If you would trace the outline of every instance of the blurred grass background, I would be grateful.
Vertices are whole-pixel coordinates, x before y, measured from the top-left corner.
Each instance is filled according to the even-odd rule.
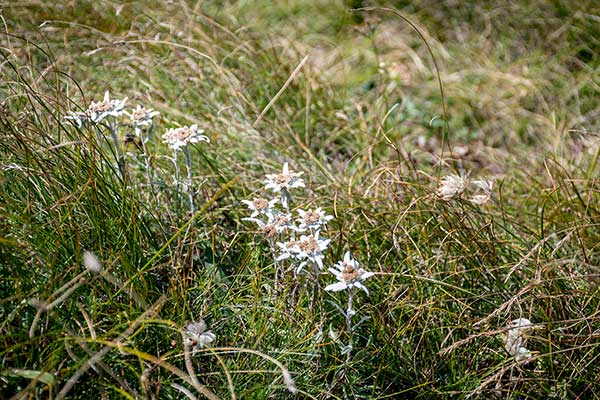
[[[139,354],[150,354],[185,370],[179,331],[186,322],[204,318],[217,336],[217,346],[254,349],[278,359],[290,369],[300,393],[290,395],[273,365],[261,357],[238,352],[205,353],[193,359],[200,381],[221,397],[231,397],[226,371],[230,372],[237,398],[598,398],[600,349],[598,157],[600,153],[599,85],[600,7],[593,1],[262,1],[27,1],[2,3],[0,82],[0,305],[0,390],[4,398],[51,398],[89,357],[124,331],[147,309],[131,293],[139,293],[147,305],[166,295],[166,303],[155,317],[143,321],[126,342],[138,354],[114,350],[78,381],[69,398],[183,398],[171,385],[182,379]],[[273,295],[273,262],[267,245],[242,218],[250,214],[239,201],[263,193],[263,175],[280,169],[284,161],[303,173],[308,187],[293,200],[304,208],[321,206],[336,216],[327,233],[334,243],[325,260],[330,266],[348,250],[377,276],[366,282],[371,296],[359,296],[359,314],[371,317],[359,327],[350,370],[342,381],[337,379],[345,361],[335,339],[344,338],[343,319],[328,301],[343,302],[343,296],[324,293],[320,313],[312,312],[310,291],[287,275],[286,293],[297,293],[294,303]],[[62,116],[101,98],[105,91],[162,112],[158,130],[180,124],[199,124],[211,139],[210,145],[193,147],[194,171],[200,215],[180,233],[189,216],[166,180],[157,196],[139,186],[123,184],[91,130],[74,130]],[[122,287],[96,276],[42,318],[33,338],[28,334],[36,312],[31,299],[45,299],[81,271],[82,251],[93,250]],[[493,202],[480,208],[465,201],[442,202],[434,194],[440,176],[455,172],[496,181]],[[528,342],[535,359],[523,365],[506,355],[497,331],[519,316],[543,325]],[[432,60],[423,41],[406,22],[383,10],[350,11],[365,6],[394,7],[417,25],[437,59],[447,104],[447,142],[442,145],[442,100]],[[269,110],[261,114],[306,55],[307,60]],[[170,164],[157,156],[154,166],[168,177]],[[155,155],[167,152],[157,139],[148,145]],[[33,379],[23,371],[43,371],[45,379]]]

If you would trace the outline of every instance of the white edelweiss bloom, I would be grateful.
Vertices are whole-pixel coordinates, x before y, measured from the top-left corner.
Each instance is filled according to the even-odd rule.
[[[290,172],[288,163],[287,162],[283,164],[282,174],[266,174],[265,188],[273,190],[275,192],[281,192],[282,194],[281,200],[284,207],[287,207],[287,202],[289,195],[289,190],[291,189],[305,186],[303,179],[299,177],[304,173],[302,172]]]
[[[272,214],[273,208],[278,201],[277,199],[269,200],[269,201],[261,197],[255,197],[252,201],[246,200],[242,200],[242,203],[246,204],[252,212],[251,217],[255,217],[261,214]]]
[[[90,119],[87,113],[81,112],[70,112],[63,118],[65,119],[73,122],[78,128],[82,128],[89,119]]]
[[[297,247],[299,251],[295,255],[296,258],[300,260],[306,259],[312,262],[318,266],[319,270],[323,270],[323,261],[324,255],[323,253],[327,248],[332,240],[328,239],[323,239],[319,238],[319,230],[313,234],[309,235],[302,235],[297,243]],[[307,262],[303,262],[297,267],[296,272],[300,272]]]
[[[265,222],[257,218],[254,218],[250,217],[248,218],[242,218],[242,220],[249,221],[256,223],[259,227],[263,235],[268,239],[274,237],[277,232],[276,226],[275,225],[270,218],[267,222]]]
[[[93,122],[97,123],[101,121],[108,116],[118,117],[125,113],[123,109],[127,100],[127,98],[120,100],[116,99],[112,100],[110,98],[109,91],[106,91],[103,100],[99,102],[92,101],[89,106],[87,110],[87,114]]]
[[[299,231],[305,231],[308,229],[317,230],[326,225],[329,221],[333,219],[333,216],[328,215],[319,207],[318,209],[305,211],[301,209],[298,210],[299,217],[296,221],[300,224],[298,227]]]
[[[197,128],[199,127],[195,124],[188,127],[184,126],[179,128],[173,128],[168,130],[162,136],[163,141],[173,150],[177,151],[181,148],[191,144],[203,141],[206,142],[210,142],[209,138],[202,134],[205,130]]]
[[[473,185],[477,187],[480,193],[471,196],[470,201],[475,204],[482,205],[489,201],[491,197],[494,183],[492,180],[477,180],[472,182]]]
[[[279,256],[277,257],[277,261],[283,260],[292,257],[296,257],[300,253],[299,242],[295,240],[291,240],[286,242],[277,242],[276,245],[280,248],[281,252]]]
[[[206,347],[210,347],[215,340],[216,339],[216,335],[210,331],[207,331],[207,326],[203,319],[199,320],[201,321],[189,323],[185,328],[184,335],[184,339],[187,345],[191,346],[194,349],[198,349]]]
[[[467,183],[466,179],[460,176],[456,175],[449,175],[442,178],[440,186],[437,191],[437,195],[441,197],[444,200],[448,201],[452,199],[457,196],[460,196],[464,192]]]
[[[277,233],[282,233],[287,230],[299,231],[298,229],[293,223],[292,217],[291,213],[284,213],[278,212],[280,213],[276,213],[269,215],[275,228]]]
[[[135,109],[130,112],[125,111],[124,113],[129,116],[131,123],[137,128],[148,126],[153,123],[153,118],[161,113],[152,109],[148,109],[138,104]],[[139,132],[136,128],[136,134]]]
[[[517,361],[531,357],[531,352],[526,348],[527,334],[530,331],[539,327],[533,325],[527,318],[519,318],[510,322],[507,327],[507,331],[501,335],[505,350],[512,356],[514,356]]]
[[[375,274],[367,271],[360,267],[359,263],[351,257],[350,252],[346,252],[344,256],[344,260],[339,262],[332,268],[328,268],[329,272],[336,276],[338,282],[329,285],[325,287],[325,290],[330,291],[339,291],[356,287],[362,289],[368,294],[368,290],[362,282]]]

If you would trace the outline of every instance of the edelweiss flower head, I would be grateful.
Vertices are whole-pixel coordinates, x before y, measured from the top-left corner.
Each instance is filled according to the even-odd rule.
[[[300,251],[299,246],[298,247],[299,242],[295,240],[291,240],[286,242],[276,242],[277,246],[281,249],[281,254],[277,257],[277,261],[283,260],[291,257],[295,257]]]
[[[242,220],[254,222],[258,225],[262,232],[265,238],[270,239],[275,236],[276,232],[277,234],[277,229],[275,225],[272,221],[272,216],[265,224],[265,222],[257,218],[250,217],[248,218],[243,218]]]
[[[276,213],[271,215],[272,221],[277,233],[281,233],[288,230],[298,231],[298,228],[293,224],[292,215],[289,213]]]
[[[251,217],[255,217],[261,214],[272,214],[274,205],[279,201],[275,199],[269,201],[261,197],[255,197],[252,201],[246,200],[242,200],[242,203],[246,204],[252,212]]]
[[[466,179],[460,176],[456,175],[449,175],[442,178],[440,186],[437,191],[438,196],[442,197],[442,199],[448,201],[452,199],[457,196],[460,196],[464,191],[467,183]]]
[[[301,209],[298,210],[299,217],[296,221],[300,223],[298,227],[299,231],[305,231],[308,229],[317,230],[326,225],[329,221],[333,219],[333,216],[328,215],[320,208],[316,208],[318,209],[305,211]]]
[[[505,350],[512,356],[514,356],[517,361],[531,357],[531,352],[526,348],[527,334],[530,331],[537,328],[527,318],[519,318],[510,322],[507,327],[507,332],[502,334],[502,339]]]
[[[362,282],[375,274],[369,272],[360,267],[359,263],[351,257],[350,252],[346,252],[344,256],[344,260],[339,262],[332,268],[328,268],[329,272],[336,276],[338,282],[328,285],[324,290],[331,291],[339,291],[356,287],[362,289],[368,294],[368,289],[364,286]]]
[[[299,177],[304,173],[302,172],[293,172],[289,170],[288,162],[283,165],[282,174],[266,174],[265,188],[273,190],[275,192],[282,192],[282,202],[287,208],[287,194],[289,190],[293,188],[304,187],[305,185],[303,179]]]
[[[302,235],[298,241],[291,241],[284,243],[276,243],[282,250],[282,254],[276,259],[281,260],[294,256],[293,257],[299,260],[306,260],[310,261],[320,269],[323,269],[323,264],[324,252],[331,241],[330,239],[320,239],[318,231],[310,235]],[[297,267],[296,272],[300,272],[307,263],[307,261],[304,261]]]
[[[210,142],[209,138],[202,134],[205,130],[197,128],[199,127],[195,124],[188,127],[186,126],[169,129],[162,137],[164,142],[173,150],[177,151],[181,148],[191,144],[203,141],[206,142]]]
[[[112,116],[117,117],[121,116],[124,112],[123,108],[127,100],[127,98],[120,100],[115,99],[113,100],[110,99],[109,91],[106,91],[103,100],[99,102],[92,101],[89,106],[86,113],[93,122],[97,123],[101,121],[108,116]]]
[[[153,123],[153,118],[161,113],[152,109],[148,109],[138,104],[135,109],[131,113],[125,112],[130,118],[132,124],[137,128],[148,126]],[[136,134],[138,131],[136,128]]]
[[[480,193],[471,196],[470,201],[475,204],[480,205],[484,204],[490,200],[493,188],[493,180],[477,180],[472,182],[473,185],[477,187]]]
[[[243,220],[257,223],[262,230],[266,237],[272,237],[274,233],[281,233],[287,230],[292,230],[297,231],[298,229],[293,223],[291,213],[267,213],[267,223],[257,218],[249,217],[251,218],[243,218]]]
[[[82,128],[89,119],[90,119],[87,113],[81,112],[69,112],[65,117],[64,115],[64,119],[72,121],[78,128]]]
[[[184,335],[184,339],[187,345],[191,346],[194,349],[198,349],[206,347],[210,347],[216,338],[216,335],[210,331],[207,331],[207,326],[203,319],[199,320],[201,321],[189,323],[185,328]]]

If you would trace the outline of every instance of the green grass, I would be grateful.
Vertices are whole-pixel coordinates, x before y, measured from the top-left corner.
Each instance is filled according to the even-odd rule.
[[[203,318],[217,338],[213,346],[190,356],[199,383],[220,398],[361,398],[370,399],[423,398],[597,398],[599,390],[600,324],[599,309],[600,225],[599,156],[600,8],[592,1],[439,2],[435,1],[234,1],[100,2],[11,2],[2,5],[3,26],[0,41],[0,398],[54,398],[73,380],[66,398],[186,398],[176,384],[201,398],[185,360],[182,332],[187,323]],[[291,262],[276,263],[286,271],[275,289],[276,264],[268,243],[246,218],[250,213],[241,200],[267,194],[263,175],[279,172],[284,161],[303,175],[307,187],[293,192],[292,208],[322,208],[336,217],[322,235],[332,240],[323,262],[330,267],[348,251],[375,276],[365,282],[370,294],[354,293],[355,321],[368,316],[354,331],[351,357],[341,353],[349,339],[343,314],[348,294],[317,290],[310,276],[294,276]],[[155,180],[150,187],[143,167],[128,155],[124,180],[116,167],[113,147],[98,140],[94,127],[76,128],[62,117],[100,99],[107,89],[113,98],[129,97],[128,107],[141,104],[161,112],[148,148]],[[186,195],[176,190],[169,150],[159,139],[167,128],[198,123],[212,142],[192,146],[196,213],[190,216]],[[471,203],[466,195],[446,202],[435,194],[441,177],[454,173],[495,181],[492,199],[482,207]],[[540,325],[527,340],[533,358],[519,362],[504,350],[501,333],[510,321],[522,317]],[[397,8],[421,30],[439,65],[447,106],[447,130],[443,139],[442,98],[427,45],[407,23],[386,11],[348,11],[372,4]],[[57,300],[59,288],[83,272],[83,281],[71,294],[36,319],[36,301]],[[103,264],[102,274],[86,273],[81,260],[85,250],[94,252]],[[291,372],[298,394],[290,394],[275,359]],[[318,279],[321,288],[335,280],[325,272]],[[76,373],[93,357],[96,362],[80,376]],[[137,147],[121,143],[122,149],[140,155]]]

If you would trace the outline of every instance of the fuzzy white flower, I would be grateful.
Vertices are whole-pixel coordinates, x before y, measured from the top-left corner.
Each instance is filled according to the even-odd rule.
[[[284,207],[288,208],[289,190],[291,189],[305,186],[303,179],[299,177],[304,173],[302,172],[294,172],[290,171],[287,161],[283,166],[281,174],[266,174],[265,188],[273,190],[275,192],[281,192],[281,201]]]
[[[344,260],[339,262],[332,268],[328,268],[329,272],[336,276],[338,282],[329,285],[325,287],[325,290],[330,291],[339,291],[356,287],[362,289],[368,294],[368,290],[362,282],[375,274],[367,271],[360,267],[359,263],[351,257],[350,252],[346,252],[344,256]]]
[[[299,231],[293,222],[291,213],[276,213],[271,215],[272,221],[275,227],[277,233],[281,233],[287,230]]]
[[[298,244],[299,242],[295,240],[290,240],[286,242],[277,242],[276,244],[280,249],[280,254],[277,258],[277,261],[279,261],[293,257],[295,257],[300,251]]]
[[[471,196],[470,201],[475,204],[482,205],[489,201],[491,197],[494,182],[491,180],[476,180],[471,183],[479,189],[479,193]]]
[[[199,127],[195,124],[188,127],[184,126],[179,128],[174,128],[170,129],[164,134],[162,136],[163,141],[172,149],[176,151],[181,150],[179,149],[190,144],[197,143],[202,141],[206,142],[210,142],[209,138],[202,134],[205,130],[197,128]]]
[[[138,104],[135,109],[130,112],[125,111],[124,113],[129,116],[130,119],[135,128],[150,126],[153,122],[153,118],[159,115],[160,113],[152,109],[148,109]],[[138,133],[138,129],[136,129],[136,134]]]
[[[103,100],[99,102],[92,101],[89,106],[86,113],[92,121],[97,123],[101,121],[105,118],[109,116],[119,117],[125,112],[123,109],[128,98],[125,98],[120,100],[116,99],[111,100],[110,98],[109,91],[106,91]]]
[[[518,361],[531,357],[531,352],[526,348],[527,334],[530,330],[537,329],[527,318],[518,318],[510,322],[507,327],[508,331],[501,335],[505,350]]]
[[[252,201],[246,200],[242,200],[242,203],[246,204],[252,212],[251,217],[255,217],[261,214],[272,214],[274,205],[279,201],[275,199],[268,201],[261,197],[255,197]]]
[[[203,319],[199,320],[201,321],[189,323],[185,328],[184,335],[184,339],[188,345],[195,349],[198,349],[206,347],[210,347],[215,340],[216,339],[216,335],[210,331],[207,331],[207,326]]]
[[[301,209],[298,210],[299,217],[296,221],[300,224],[298,227],[299,231],[305,231],[308,229],[317,230],[326,225],[329,221],[333,219],[333,216],[328,215],[320,208],[316,208],[318,209],[305,211]]]
[[[265,222],[257,218],[249,217],[251,218],[243,218],[243,220],[257,223],[261,229],[269,231],[272,229],[277,233],[282,233],[287,230],[292,230],[297,231],[298,229],[293,223],[291,213],[266,213],[268,220]],[[272,235],[267,235],[265,236],[269,237]]]
[[[69,112],[65,117],[64,115],[64,119],[72,121],[78,128],[82,128],[89,119],[90,119],[87,113],[81,112]]]
[[[276,232],[277,234],[277,229],[271,218],[266,222],[263,221],[257,218],[250,217],[248,218],[244,218],[241,220],[253,222],[257,224],[261,230],[263,235],[266,237],[264,238],[270,239],[275,236]]]
[[[442,197],[442,199],[448,201],[452,199],[457,196],[460,196],[464,192],[467,183],[466,179],[460,176],[456,175],[449,175],[442,178],[440,186],[437,191],[438,196]]]
[[[299,260],[308,260],[309,261],[303,261],[296,269],[296,273],[300,272],[305,265],[310,261],[321,269],[323,269],[323,264],[324,252],[332,241],[329,239],[321,239],[319,235],[318,231],[310,235],[302,235],[298,241],[291,241],[283,243],[276,243],[282,250],[281,254],[276,260],[288,259],[287,258],[293,257]]]

